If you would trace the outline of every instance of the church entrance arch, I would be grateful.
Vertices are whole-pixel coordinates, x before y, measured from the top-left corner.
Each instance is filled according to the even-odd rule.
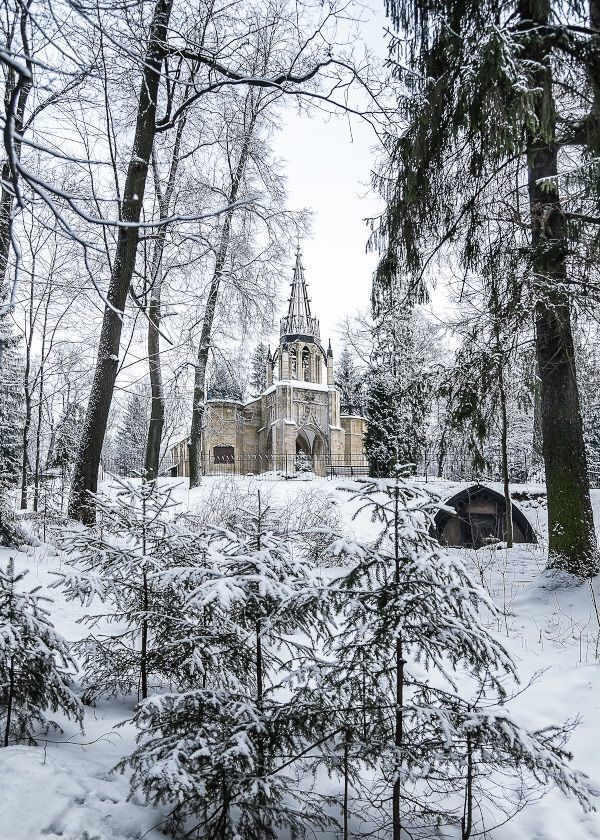
[[[306,455],[310,459],[312,455],[312,442],[304,431],[300,431],[296,438],[296,443],[295,447],[296,451],[296,456],[301,454]]]
[[[311,461],[314,472],[318,474],[325,474],[325,459],[326,449],[321,433],[309,428],[304,428],[299,431],[296,437],[296,445],[295,443],[296,456],[303,455]]]

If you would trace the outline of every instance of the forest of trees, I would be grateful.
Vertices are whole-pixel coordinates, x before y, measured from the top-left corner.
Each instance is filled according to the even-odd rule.
[[[389,4],[388,65],[356,47],[361,17],[356,9],[355,27],[341,27],[345,5],[287,7],[285,3],[203,4],[193,10],[170,2],[136,6],[134,16],[116,1],[75,13],[51,0],[32,8],[14,2],[3,11],[4,139],[0,223],[2,483],[19,487],[20,506],[36,508],[44,474],[59,469],[68,488],[70,516],[91,523],[101,460],[118,469],[158,476],[177,437],[189,436],[190,484],[199,483],[204,403],[211,393],[239,397],[260,392],[260,360],[292,242],[307,229],[308,217],[288,206],[283,169],[272,142],[282,115],[291,102],[366,122],[372,128],[378,162],[373,179],[386,207],[371,223],[370,246],[382,255],[372,285],[372,315],[347,336],[336,375],[345,411],[369,416],[369,461],[385,474],[397,463],[442,476],[450,464],[503,478],[543,479],[547,486],[552,561],[576,572],[596,567],[588,469],[597,478],[595,297],[598,236],[598,107],[596,7],[507,4],[502,13],[485,4]],[[425,305],[441,265],[448,302],[443,318]],[[67,150],[52,141],[57,133],[69,138]]]
[[[134,698],[137,748],[118,765],[148,802],[170,810],[165,829],[180,837],[264,840],[335,830],[349,840],[351,819],[364,820],[365,835],[396,840],[441,836],[448,826],[463,840],[488,831],[474,802],[512,796],[517,810],[551,784],[590,809],[594,785],[569,765],[569,722],[542,730],[519,725],[505,705],[519,691],[516,663],[489,629],[500,614],[483,587],[435,539],[434,517],[442,502],[428,480],[498,481],[510,513],[515,483],[537,486],[549,521],[541,565],[591,589],[600,567],[591,491],[600,485],[600,0],[377,0],[379,51],[367,48],[364,7],[354,0],[184,0],[5,0],[0,11],[2,85],[0,174],[0,548],[46,543],[47,524],[64,564],[55,585],[66,601],[102,609],[81,619],[89,634],[72,646],[54,629],[45,597],[27,587],[11,553],[0,569],[0,732],[4,746],[35,743],[39,729],[55,726],[54,712],[77,724],[100,698]],[[311,234],[311,212],[291,202],[276,139],[290,113],[301,117],[366,126],[372,144],[371,187],[381,211],[364,221],[364,250],[377,256],[375,274],[363,277],[365,309],[338,325],[334,377],[343,413],[366,418],[365,450],[369,476],[343,488],[379,533],[351,539],[311,509],[304,525],[290,524],[259,495],[238,500],[230,522],[222,497],[206,522],[180,512],[166,483],[172,445],[186,440],[190,491],[203,485],[202,440],[207,400],[252,400],[263,394],[277,316],[296,243]],[[341,828],[331,816],[332,803],[314,781],[323,772],[343,790]],[[458,670],[471,681],[468,697],[456,687]],[[116,475],[117,494],[103,492],[106,474]],[[27,524],[43,519],[43,536],[32,537]],[[514,535],[508,515],[504,543],[511,550]],[[300,450],[301,472],[311,473],[311,461]]]

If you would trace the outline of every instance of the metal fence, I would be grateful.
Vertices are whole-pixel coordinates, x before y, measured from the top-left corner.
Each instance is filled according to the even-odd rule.
[[[202,459],[202,474],[213,476],[252,476],[266,480],[291,479],[309,480],[317,476],[332,479],[343,477],[351,478],[370,474],[368,464],[364,456],[315,456],[311,457],[290,455],[269,455],[218,457],[205,455]],[[129,477],[141,476],[143,469],[143,464],[126,464],[104,459],[100,479],[107,474]],[[163,476],[184,477],[189,475],[188,465],[186,461],[182,462],[163,464],[160,471]]]
[[[454,461],[444,462],[440,471],[436,459],[420,462],[417,466],[417,474],[430,480],[440,478],[452,481],[467,481],[498,482],[502,481],[502,471],[500,466],[489,465],[483,469],[476,470],[469,461]],[[537,482],[543,479],[543,466],[535,467],[524,462],[509,463],[509,473],[511,483],[520,483]]]
[[[491,464],[481,470],[476,470],[468,460],[452,460],[444,461],[440,472],[436,457],[424,459],[417,465],[417,474],[431,480],[437,478],[441,478],[452,481],[469,482],[503,482],[502,469],[500,464]],[[511,484],[545,483],[544,464],[539,462],[524,458],[522,459],[509,461],[509,475]],[[600,489],[600,466],[595,464],[588,464],[588,475],[591,489]]]
[[[340,478],[350,478],[369,475],[369,464],[364,456],[328,455],[316,456],[311,459],[290,455],[268,455],[222,457],[208,456],[202,457],[202,474],[213,476],[252,476],[266,480],[291,479],[309,480],[317,476],[334,480]],[[417,464],[416,475],[430,481],[440,478],[460,482],[502,482],[501,468],[492,466],[478,472],[467,460],[444,462],[440,476],[436,459],[428,460]],[[511,484],[545,483],[543,466],[519,461],[509,464]],[[126,463],[104,458],[101,465],[100,480],[107,474],[123,477],[139,477],[143,471],[143,463]],[[184,478],[189,475],[187,462],[173,463],[165,459],[160,470],[161,475]],[[592,464],[589,469],[590,486],[595,489],[600,488],[600,468]]]

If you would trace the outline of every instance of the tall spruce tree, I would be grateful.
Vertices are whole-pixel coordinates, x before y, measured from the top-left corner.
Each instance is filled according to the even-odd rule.
[[[208,399],[222,399],[241,400],[242,396],[242,387],[236,377],[235,372],[231,364],[223,359],[215,359],[209,380],[207,391]]]
[[[150,418],[151,398],[146,386],[139,384],[129,395],[121,421],[118,428],[115,442],[116,456],[115,466],[121,475],[140,475],[144,468],[144,459],[147,440],[147,435]]]
[[[365,437],[365,448],[372,476],[384,477],[392,475],[398,467],[404,466],[413,473],[423,454],[425,443],[425,419],[427,404],[427,383],[421,363],[416,357],[409,311],[401,311],[395,306],[385,309],[374,306],[376,318],[374,332],[374,347],[367,379],[366,407],[369,420]]]
[[[21,459],[22,432],[24,396],[22,382],[22,374],[18,350],[18,340],[12,335],[4,318],[0,316],[0,486],[6,489],[15,485],[18,479]]]
[[[264,342],[260,342],[255,348],[251,358],[250,389],[252,396],[257,397],[265,390],[266,384],[266,371],[267,357],[269,349]]]
[[[361,376],[356,369],[352,356],[347,346],[344,346],[335,373],[335,384],[340,393],[340,401],[342,413],[349,414],[362,414],[364,410],[363,381]]]
[[[422,297],[428,269],[446,245],[453,246],[462,270],[487,275],[497,253],[504,260],[508,251],[522,260],[530,291],[529,304],[534,321],[540,385],[541,426],[548,501],[550,564],[585,577],[596,572],[598,564],[575,368],[571,315],[574,295],[598,274],[593,257],[599,221],[600,79],[600,4],[592,0],[589,5],[551,0],[456,1],[390,0],[386,7],[398,36],[391,43],[393,66],[411,94],[399,104],[407,128],[391,139],[389,165],[379,183],[389,205],[377,237],[383,251],[376,282],[384,288],[398,272],[409,271],[414,294]],[[489,246],[490,241],[504,243],[500,252]]]
[[[24,414],[24,398],[18,350],[17,340],[11,333],[6,314],[0,314],[0,545],[13,545],[25,538],[15,523],[13,510],[10,503],[9,490],[15,486],[18,480],[21,459],[22,429]],[[4,302],[0,297],[0,308]]]
[[[65,407],[59,419],[53,432],[52,441],[46,460],[46,467],[59,469],[64,477],[69,473],[74,462],[77,450],[84,410],[79,402],[69,401]]]

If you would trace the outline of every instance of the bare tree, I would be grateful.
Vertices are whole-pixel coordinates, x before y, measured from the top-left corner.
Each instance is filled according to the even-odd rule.
[[[174,7],[173,0],[157,1],[151,13],[141,6],[134,15],[126,3],[61,6],[59,0],[33,0],[17,4],[19,40],[8,40],[0,55],[8,83],[2,126],[6,163],[2,184],[7,204],[5,242],[13,241],[15,270],[19,268],[19,249],[13,235],[15,218],[26,207],[49,207],[58,228],[82,246],[88,281],[102,297],[104,308],[93,383],[73,480],[69,511],[75,517],[89,522],[95,517],[87,493],[96,489],[101,450],[120,360],[127,299],[130,295],[142,231],[159,231],[175,224],[186,225],[235,210],[225,194],[216,206],[195,208],[186,216],[169,216],[165,206],[154,216],[144,192],[155,138],[177,128],[188,114],[209,111],[230,91],[256,89],[258,99],[285,94],[360,113],[383,112],[372,95],[371,109],[350,107],[348,95],[351,84],[369,93],[351,59],[333,54],[336,21],[345,5],[299,9],[283,0],[262,0],[249,7],[240,0],[219,7],[213,0],[198,0],[198,8]],[[85,79],[88,93],[99,106],[97,117],[104,113],[104,126],[86,124],[76,153],[62,152],[40,132],[27,136],[34,115]],[[130,96],[132,80],[139,79],[135,127],[125,168],[122,137],[129,134],[131,103],[127,101],[121,126],[116,125],[110,87],[118,75],[121,89]],[[268,32],[273,21],[287,21],[286,38],[257,72],[256,33]],[[153,297],[151,311],[143,313],[152,323],[149,353],[155,363],[158,356],[156,336],[160,334],[160,298]],[[55,182],[52,165],[70,167],[71,185],[66,188]],[[160,427],[160,377],[153,363],[157,411],[152,434]],[[65,129],[74,130],[66,108],[61,115]],[[42,44],[35,53],[29,34],[32,30]],[[36,151],[38,161],[21,154],[25,148]],[[44,83],[50,91],[46,103],[40,95]],[[10,297],[14,301],[18,282],[16,272]],[[109,267],[107,291],[103,292],[105,266]],[[113,195],[105,194],[112,172]]]

